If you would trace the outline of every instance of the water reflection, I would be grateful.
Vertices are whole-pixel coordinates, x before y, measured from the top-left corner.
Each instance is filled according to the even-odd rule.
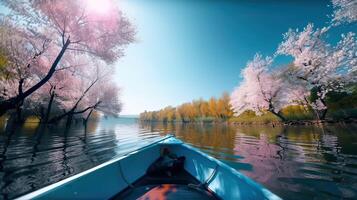
[[[159,134],[151,133],[145,130],[141,130],[134,119],[104,119],[100,121],[92,121],[86,128],[80,124],[75,125],[67,129],[63,126],[41,126],[27,123],[20,127],[12,127],[8,126],[0,131],[0,199],[10,199],[56,182],[109,160],[114,157],[132,150],[149,143],[160,136]]]
[[[26,124],[21,127],[6,127],[6,122],[0,120],[0,151],[0,199],[13,198],[56,182],[109,160],[116,156],[135,149],[140,146],[148,144],[159,137],[170,133],[190,144],[217,158],[266,186],[274,192],[286,199],[339,199],[344,198],[357,199],[357,140],[356,125],[319,127],[289,127],[249,126],[237,127],[220,124],[139,124],[136,119],[128,118],[108,118],[96,122],[92,121],[86,128],[80,124],[73,126],[69,129],[59,126],[46,127],[35,124]]]
[[[207,153],[219,159],[264,185],[285,199],[324,199],[357,198],[357,140],[356,125],[317,127],[313,126],[295,127],[245,126],[238,127],[218,124],[214,125],[210,124],[202,124],[198,125],[188,124],[142,124],[142,128],[163,133],[175,132],[176,136],[193,145],[203,150]]]

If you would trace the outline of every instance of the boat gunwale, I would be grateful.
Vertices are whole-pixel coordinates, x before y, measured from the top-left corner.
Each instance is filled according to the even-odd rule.
[[[210,160],[210,161],[215,162],[218,166],[223,168],[223,169],[227,170],[238,178],[245,181],[246,183],[255,187],[258,189],[259,189],[265,194],[263,195],[269,196],[269,199],[273,199],[280,200],[281,198],[277,195],[271,191],[263,185],[255,181],[249,177],[241,173],[223,162],[203,152],[197,148],[188,144],[184,143],[180,144],[190,150],[194,151]],[[208,188],[212,181],[210,181],[210,182],[207,186]],[[202,183],[202,180],[198,180],[201,181]]]

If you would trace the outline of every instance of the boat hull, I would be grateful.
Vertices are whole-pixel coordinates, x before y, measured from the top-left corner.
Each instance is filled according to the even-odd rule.
[[[177,155],[186,157],[184,169],[198,180],[218,197],[222,199],[280,199],[280,198],[262,186],[218,160],[205,154],[199,150],[173,137],[168,136],[148,146],[144,147],[120,157],[109,161],[98,166],[46,187],[21,197],[17,199],[110,199],[146,174],[146,170],[153,162],[159,158],[161,149],[165,147],[169,148],[171,152]]]

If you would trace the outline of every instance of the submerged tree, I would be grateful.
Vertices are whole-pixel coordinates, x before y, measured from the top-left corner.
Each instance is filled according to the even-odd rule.
[[[93,61],[90,65],[82,65],[82,67],[77,67],[77,70],[80,69],[82,70],[72,73],[77,73],[76,78],[76,84],[70,85],[75,82],[69,82],[68,85],[61,88],[67,90],[64,95],[56,97],[57,105],[62,111],[62,114],[55,116],[48,120],[48,122],[53,123],[65,118],[67,119],[69,125],[75,115],[86,115],[85,119],[88,119],[94,110],[99,110],[105,114],[116,115],[121,109],[121,105],[118,99],[118,95],[119,89],[115,84],[110,81],[112,71],[113,69],[109,66],[102,66],[104,63],[97,62],[95,65]],[[109,91],[114,90],[116,91]]]
[[[59,69],[57,70],[49,81],[31,95],[26,102],[30,102],[26,107],[31,110],[36,112],[34,113],[40,117],[42,123],[47,123],[51,116],[53,110],[58,113],[60,111],[68,109],[72,104],[72,102],[82,94],[80,88],[83,84],[84,81],[82,77],[82,74],[93,70],[92,63],[90,59],[83,59],[83,56],[67,57],[60,63]]]
[[[133,42],[134,31],[128,20],[124,17],[112,1],[110,1],[112,4],[106,13],[94,13],[89,10],[85,0],[73,0],[69,1],[55,0],[3,0],[2,3],[10,9],[11,13],[10,17],[13,21],[18,23],[16,28],[30,36],[24,37],[38,40],[36,43],[45,44],[57,53],[49,53],[45,60],[49,61],[46,66],[48,70],[39,80],[35,80],[26,90],[9,96],[9,97],[0,99],[0,115],[4,114],[7,110],[16,108],[20,104],[28,97],[49,81],[56,71],[60,62],[67,51],[75,55],[85,54],[102,60],[111,63],[123,55],[123,48],[128,44]],[[34,49],[32,56],[37,58],[36,48],[29,45],[18,49],[23,50]]]

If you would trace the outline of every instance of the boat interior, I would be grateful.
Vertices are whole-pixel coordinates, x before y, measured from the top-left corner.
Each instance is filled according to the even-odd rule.
[[[165,200],[172,200],[193,199],[212,200],[219,199],[216,195],[203,184],[183,168],[183,167],[169,174],[159,170],[157,173],[148,173],[148,169],[150,168],[150,165],[146,165],[146,173],[140,178],[132,184],[128,183],[128,187],[123,190],[116,195],[110,199],[117,200],[137,200],[135,199],[144,200],[156,199]],[[159,145],[159,150],[154,157],[158,158],[157,154],[162,155],[162,150],[167,150],[174,153],[179,153],[175,147],[177,145]],[[158,161],[157,158],[151,165]]]
[[[192,176],[185,170],[181,170],[180,172],[173,174],[169,176],[165,174],[157,175],[145,175],[137,181],[112,198],[112,200],[143,200],[156,199],[165,200],[163,199],[172,200],[181,200],[185,199],[200,200],[214,200],[219,199],[214,193],[201,185],[199,181]]]

